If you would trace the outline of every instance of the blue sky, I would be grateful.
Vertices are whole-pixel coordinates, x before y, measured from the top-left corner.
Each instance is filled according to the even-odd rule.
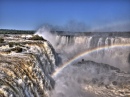
[[[88,26],[93,29],[97,29],[102,28],[105,24],[105,28],[106,27],[112,24],[113,25],[124,24],[128,27],[130,26],[130,1],[128,0],[71,0],[73,1],[65,0],[48,0],[50,1],[44,0],[25,0],[21,1],[19,0],[9,1],[3,0],[1,1],[0,2],[0,29],[18,29],[33,30],[37,29],[43,25],[44,23],[48,23],[54,25],[64,26],[66,24],[70,21],[73,20],[77,22],[81,22],[86,24]]]

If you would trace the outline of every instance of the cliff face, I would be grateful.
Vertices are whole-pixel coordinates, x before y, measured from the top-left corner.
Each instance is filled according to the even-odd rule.
[[[37,41],[31,40],[26,40],[19,37],[15,37],[12,39],[9,38],[11,37],[5,37],[5,43],[2,43],[0,47],[0,97],[44,97],[48,96],[47,90],[50,89],[54,88],[55,83],[53,79],[49,75],[53,72],[56,65],[56,59],[57,57],[55,51],[52,47],[47,41],[43,40],[35,40]]]
[[[78,56],[82,53],[88,51],[89,51],[93,53],[88,55],[90,55],[89,57],[85,57],[86,60],[92,60],[92,61],[101,63],[110,64],[110,65],[121,69],[121,70],[130,72],[130,66],[128,62],[128,58],[130,51],[128,45],[130,45],[130,33],[126,32],[118,33],[114,32],[109,33],[103,32],[101,33],[92,33],[80,34],[72,35],[58,34],[54,36],[55,41],[53,44],[54,47],[57,52],[66,57],[69,59],[74,58],[72,57]],[[102,48],[102,50],[97,49],[99,48]],[[65,61],[63,60],[65,62],[67,61],[65,60]],[[64,57],[62,58],[65,59]],[[96,50],[93,50],[94,49]]]
[[[79,46],[79,45],[81,46],[82,44],[82,49],[88,49],[104,46],[108,46],[116,44],[121,44],[119,45],[124,44],[129,44],[130,42],[130,40],[128,36],[110,36],[105,34],[101,35],[98,35],[97,34],[89,36],[85,35],[80,36],[74,35],[76,36],[68,35],[57,35],[56,38],[56,42],[55,44],[59,49],[67,46],[73,46],[71,45],[75,46]]]
[[[90,33],[89,35],[89,33],[82,35],[65,35],[60,34],[54,35],[56,36],[52,38],[54,38],[55,42],[51,42],[53,45],[56,51],[60,53],[67,54],[64,56],[70,55],[67,57],[73,57],[78,54],[85,51],[97,48],[102,48],[106,47],[106,48],[114,45],[118,45],[122,46],[129,45],[130,43],[130,34],[125,32],[119,33],[111,33],[113,32],[109,33],[110,32],[106,33],[105,32],[103,33]],[[102,52],[102,57],[104,57],[105,52]],[[113,55],[113,52],[112,53]]]

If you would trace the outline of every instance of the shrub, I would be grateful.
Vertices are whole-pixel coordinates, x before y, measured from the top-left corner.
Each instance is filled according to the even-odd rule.
[[[9,42],[9,47],[13,47],[14,45],[14,43],[13,42]]]
[[[0,37],[0,43],[3,43],[4,41],[4,39]]]
[[[20,43],[16,42],[9,42],[8,45],[9,43],[9,47],[13,47],[15,45],[20,45]]]
[[[17,53],[22,52],[22,48],[18,47],[16,47],[12,50],[15,51]]]
[[[43,38],[43,37],[38,35],[34,35],[34,36],[29,38],[29,40],[46,40],[44,39]]]

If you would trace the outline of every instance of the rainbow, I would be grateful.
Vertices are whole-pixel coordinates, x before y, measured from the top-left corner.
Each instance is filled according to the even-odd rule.
[[[77,55],[68,61],[66,62],[62,65],[60,66],[62,67],[57,68],[53,74],[52,75],[53,78],[57,76],[63,69],[77,60],[82,57],[93,52],[98,51],[105,49],[119,47],[129,47],[130,45],[130,44],[118,44],[114,45],[108,46],[103,46],[91,49],[81,53]]]

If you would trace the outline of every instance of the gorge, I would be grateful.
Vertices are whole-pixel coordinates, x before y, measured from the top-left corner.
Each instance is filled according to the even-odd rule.
[[[72,34],[55,32],[42,31],[38,30],[35,35],[29,34],[31,35],[13,35],[7,34],[9,35],[3,35],[4,39],[4,42],[0,43],[0,97],[129,97],[130,95],[130,61],[129,63],[130,57],[130,36],[129,32],[104,32],[86,33],[78,34],[80,33]],[[43,39],[37,39],[31,38],[37,34],[43,37]]]

